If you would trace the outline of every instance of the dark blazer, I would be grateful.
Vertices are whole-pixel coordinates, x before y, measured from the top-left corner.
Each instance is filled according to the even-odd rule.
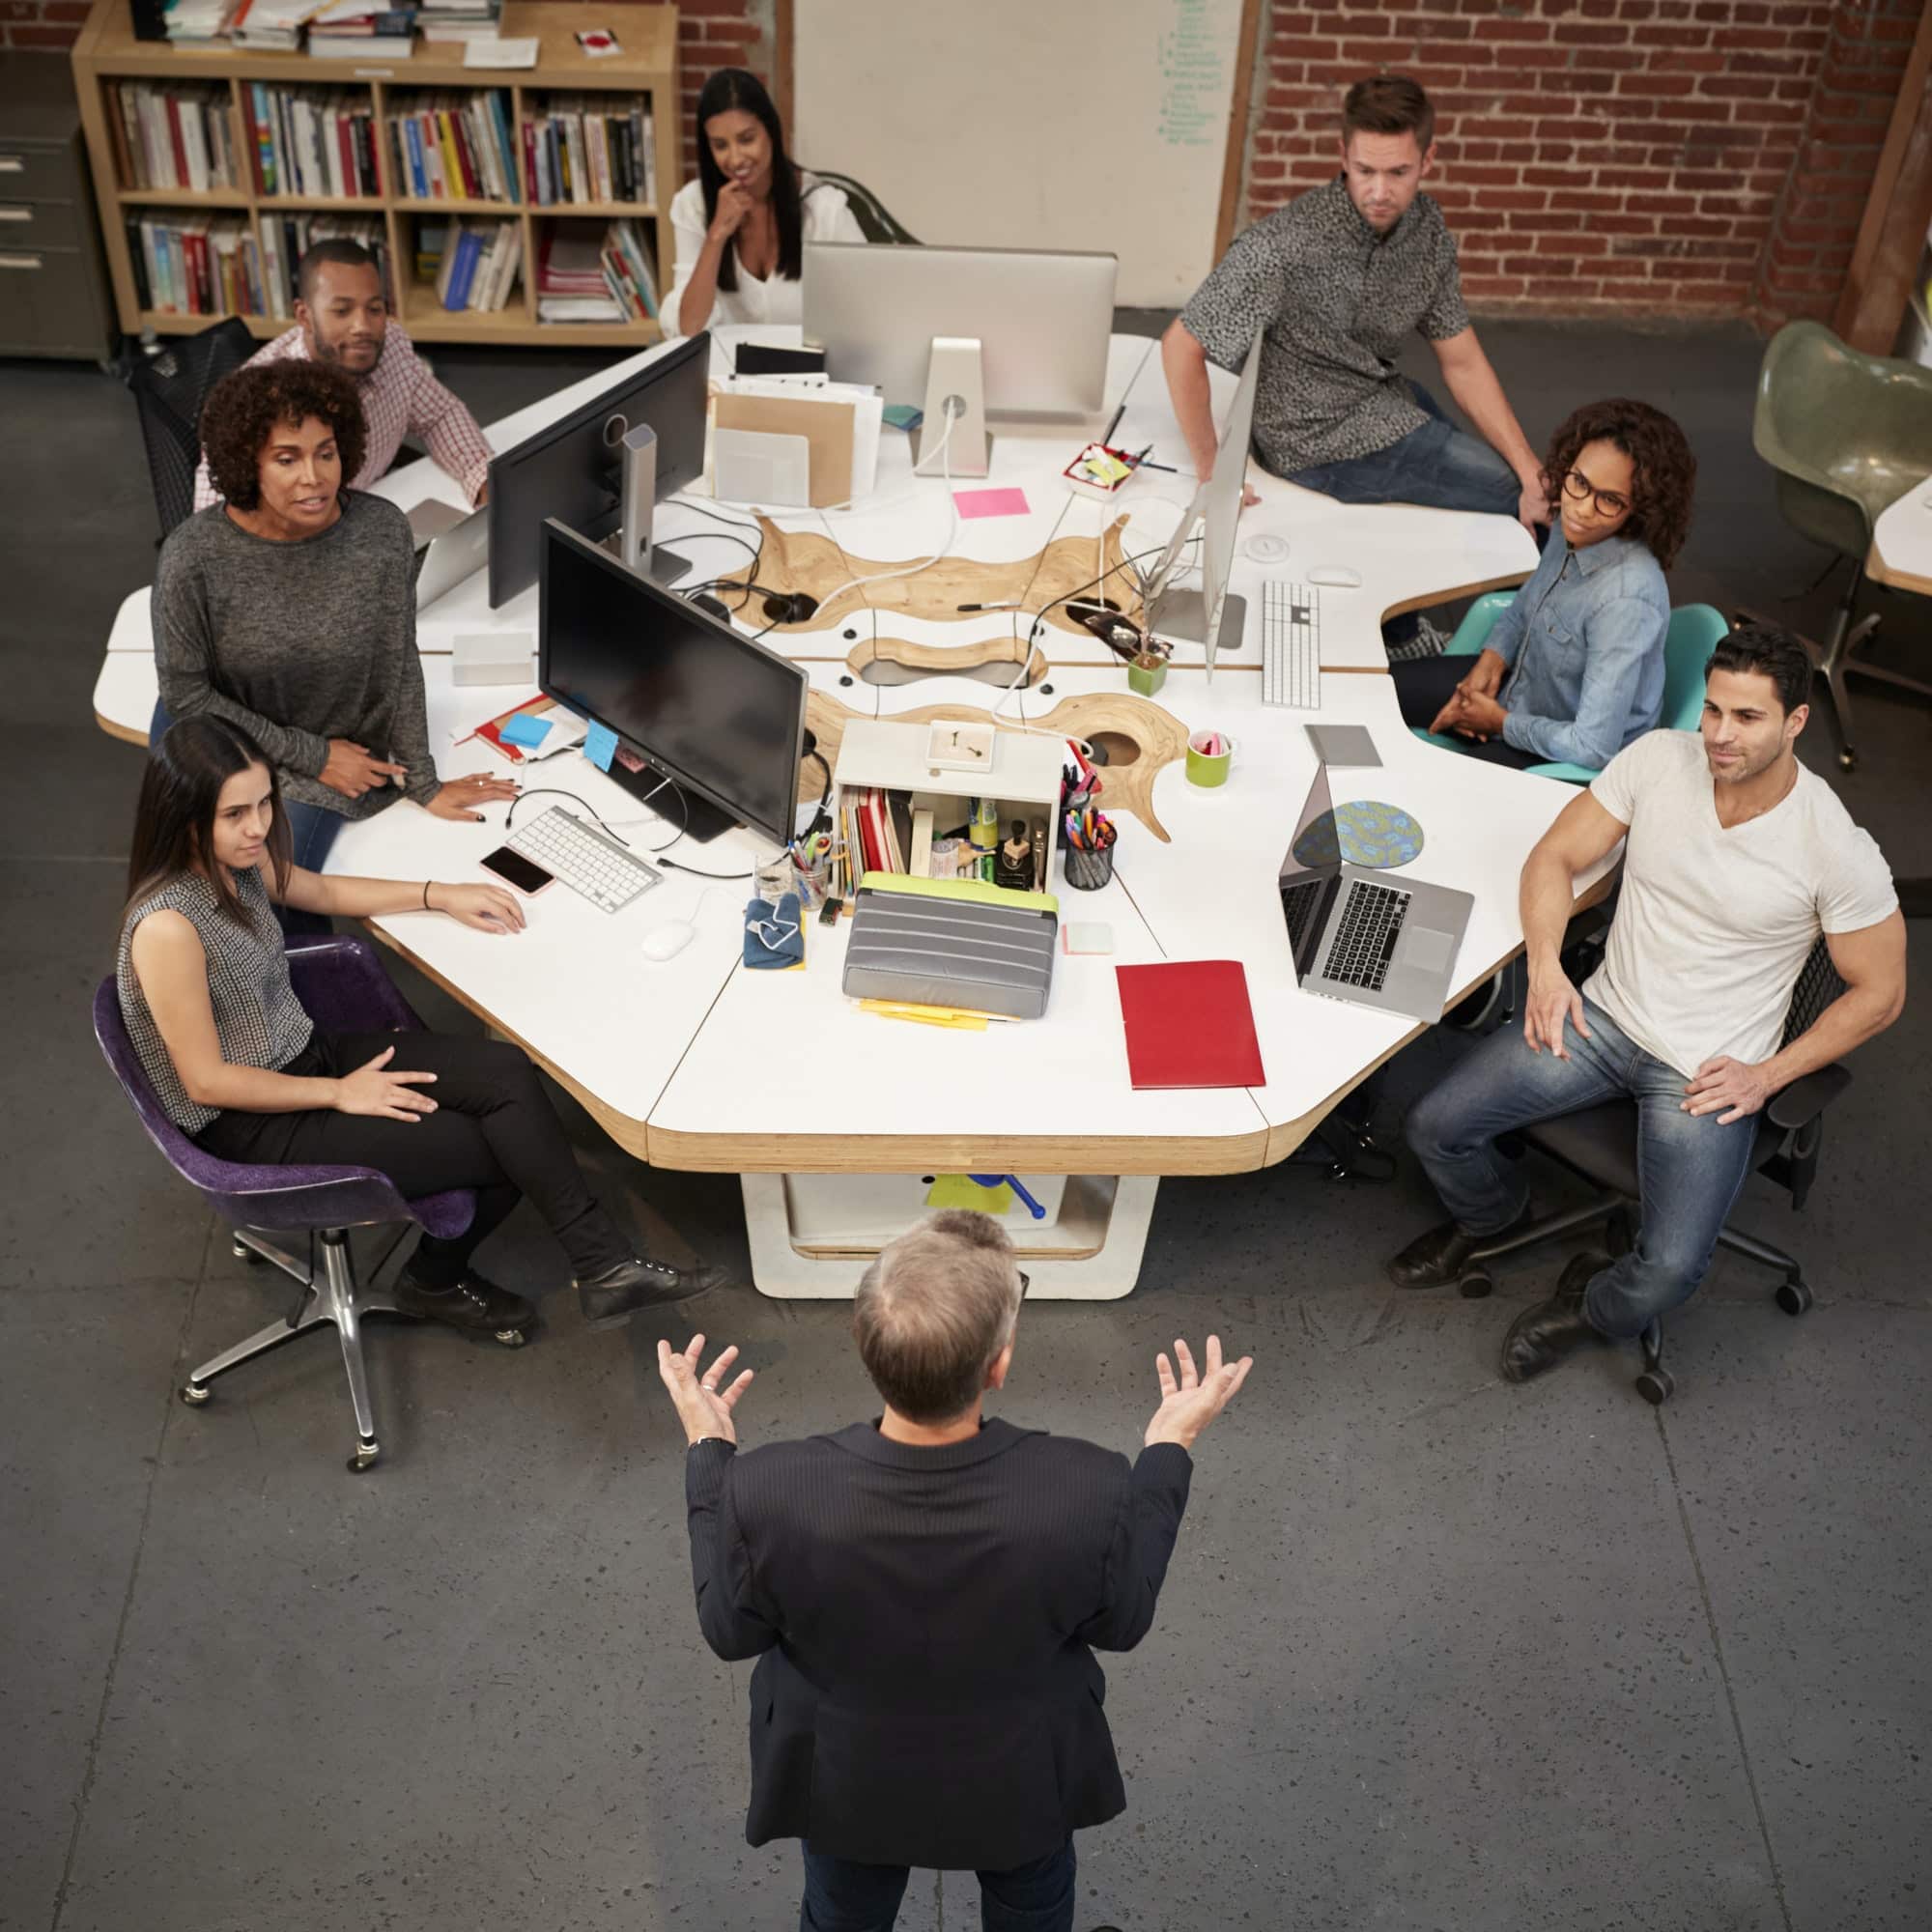
[[[1176,1444],[1148,1447],[1136,1462],[1086,1442],[990,1420],[974,1439],[932,1449],[897,1444],[864,1423],[831,1435],[737,1453],[722,1441],[696,1444],[687,1461],[689,1524],[700,1628],[723,1659],[760,1658],[752,1679],[750,1843],[806,1837],[815,1851],[866,1862],[951,1869],[1008,1869],[1054,1852],[1073,1830],[1104,1823],[1124,1809],[1124,1789],[1102,1707],[1106,1681],[1092,1649],[1130,1650],[1148,1631],[1189,1492],[1191,1457]]]

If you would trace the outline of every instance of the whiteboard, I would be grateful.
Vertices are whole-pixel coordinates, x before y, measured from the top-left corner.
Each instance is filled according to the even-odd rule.
[[[1107,250],[1119,255],[1121,305],[1173,307],[1185,301],[1211,267],[1240,43],[1242,0],[970,0],[943,7],[932,0],[795,0],[792,148],[800,163],[862,181],[922,242]]]

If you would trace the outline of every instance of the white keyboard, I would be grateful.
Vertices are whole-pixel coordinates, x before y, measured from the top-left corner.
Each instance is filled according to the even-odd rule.
[[[507,839],[510,849],[535,862],[603,911],[614,913],[662,881],[662,874],[563,808],[553,806]]]
[[[1320,657],[1321,632],[1321,594],[1315,587],[1278,578],[1264,579],[1263,638],[1264,705],[1310,710],[1321,708]]]

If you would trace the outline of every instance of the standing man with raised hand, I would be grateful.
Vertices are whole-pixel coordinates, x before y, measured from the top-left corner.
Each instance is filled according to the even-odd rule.
[[[1399,502],[1515,515],[1528,527],[1550,520],[1541,468],[1479,343],[1461,297],[1455,243],[1437,203],[1419,190],[1434,158],[1434,110],[1421,85],[1404,75],[1378,75],[1350,87],[1342,111],[1341,172],[1240,234],[1162,339],[1162,357],[1173,406],[1200,480],[1211,477],[1218,456],[1206,365],[1238,368],[1264,330],[1254,431],[1255,453],[1270,471],[1349,503]],[[1429,341],[1450,392],[1480,435],[1454,429],[1430,392],[1399,375],[1395,359],[1412,329]]]
[[[472,508],[486,500],[491,451],[484,434],[463,403],[432,375],[401,326],[391,320],[377,261],[360,243],[344,237],[316,242],[298,262],[295,326],[261,348],[245,366],[294,360],[321,361],[340,369],[355,382],[366,432],[363,458],[348,486],[366,491],[392,468],[406,436],[418,438],[438,465],[456,481]],[[194,507],[197,512],[222,499],[205,456],[196,474]]]
[[[1027,1281],[999,1224],[980,1212],[936,1214],[887,1247],[860,1282],[852,1319],[861,1357],[885,1404],[882,1417],[825,1435],[737,1453],[734,1414],[752,1372],[727,1380],[735,1347],[703,1367],[701,1334],[682,1352],[660,1341],[659,1368],[688,1435],[687,1498],[699,1627],[722,1659],[760,1658],[751,1682],[753,1786],[746,1834],[752,1844],[800,1837],[807,1873],[800,1932],[888,1932],[914,1866],[977,1871],[986,1923],[1009,1932],[1069,1932],[1077,1870],[1071,1833],[1120,1815],[1126,1798],[1102,1705],[1106,1682],[1092,1651],[1131,1649],[1148,1632],[1188,1496],[1194,1441],[1243,1383],[1252,1359],[1226,1364],[1212,1335],[1200,1372],[1184,1342],[1156,1359],[1161,1397],[1138,1459],[981,1415],[983,1393],[1006,1384]]]

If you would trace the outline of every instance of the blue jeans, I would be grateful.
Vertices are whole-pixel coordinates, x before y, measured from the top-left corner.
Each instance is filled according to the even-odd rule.
[[[1365,456],[1313,467],[1290,473],[1289,480],[1351,504],[1396,502],[1515,516],[1522,488],[1507,463],[1491,445],[1455,428],[1428,388],[1411,382],[1408,385],[1418,405],[1428,412],[1430,420],[1384,448]]]
[[[800,1917],[800,1932],[892,1932],[909,1878],[909,1867],[866,1864],[815,1853],[809,1844],[802,1844],[807,1882]],[[1003,1872],[980,1871],[982,1932],[1070,1932],[1073,1922],[1077,1857],[1070,1837],[1061,1849],[1037,1861]]]
[[[1583,1310],[1593,1328],[1612,1339],[1633,1339],[1693,1293],[1705,1274],[1722,1228],[1748,1173],[1758,1122],[1754,1115],[1721,1126],[1717,1114],[1693,1116],[1682,1110],[1686,1077],[1637,1047],[1595,1002],[1584,1000],[1588,1040],[1566,1021],[1567,1061],[1530,1050],[1516,1028],[1490,1035],[1407,1117],[1406,1138],[1455,1221],[1475,1236],[1497,1233],[1525,1210],[1529,1190],[1520,1175],[1499,1159],[1493,1143],[1499,1134],[1624,1095],[1635,1099],[1638,1111],[1637,1166],[1641,1222],[1633,1251],[1597,1272],[1589,1282]]]

